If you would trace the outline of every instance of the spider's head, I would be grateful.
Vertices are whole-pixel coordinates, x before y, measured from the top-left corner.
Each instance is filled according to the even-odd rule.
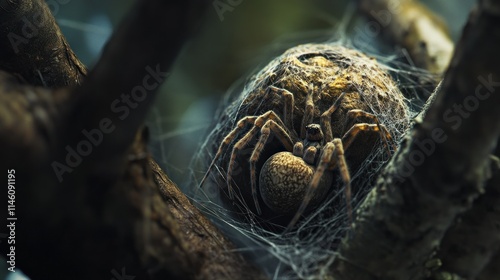
[[[310,124],[306,126],[306,140],[308,140],[310,142],[321,142],[323,139],[323,133],[319,124]]]

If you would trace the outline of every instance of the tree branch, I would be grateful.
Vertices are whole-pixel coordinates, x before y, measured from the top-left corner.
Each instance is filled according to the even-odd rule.
[[[411,66],[413,74],[404,77],[416,85],[409,94],[414,98],[414,94],[424,103],[441,81],[453,55],[454,44],[450,37],[445,23],[432,11],[428,9],[417,0],[357,0],[358,11],[367,19],[367,25],[380,31],[384,43],[394,47],[399,47],[407,59],[403,61]],[[423,71],[415,71],[415,67],[425,70]]]
[[[167,77],[169,69],[181,47],[196,26],[202,13],[208,2],[203,0],[175,1],[148,0],[138,2],[124,21],[117,29],[103,51],[102,57],[89,74],[84,84],[75,90],[67,107],[67,116],[61,126],[61,130],[65,132],[66,138],[62,138],[57,152],[59,160],[63,160],[67,153],[65,146],[76,147],[83,137],[82,130],[100,129],[105,135],[100,143],[89,157],[90,168],[94,168],[96,172],[105,173],[111,177],[119,171],[113,170],[119,157],[123,155],[132,142],[136,132],[142,124],[161,84]]]
[[[161,169],[155,162],[151,161],[151,164],[155,178],[165,203],[166,211],[162,211],[162,213],[171,213],[179,228],[178,232],[185,233],[185,242],[188,253],[193,256],[199,256],[199,265],[200,271],[195,277],[201,279],[266,279],[259,270],[234,251],[235,247],[185,196],[166,176]]]
[[[475,279],[480,272],[486,267],[492,258],[500,249],[500,172],[498,159],[496,159],[492,168],[495,176],[487,182],[485,193],[478,199],[474,203],[473,208],[459,217],[454,225],[449,229],[444,238],[439,250],[438,257],[442,262],[444,271],[452,272],[466,279]]]
[[[470,208],[472,202],[482,190],[482,184],[486,179],[489,155],[497,143],[500,132],[499,112],[500,95],[492,92],[500,79],[498,68],[500,58],[496,54],[500,40],[499,4],[481,0],[478,10],[471,16],[460,41],[449,69],[446,73],[441,91],[421,123],[417,124],[408,136],[379,179],[376,186],[369,195],[359,212],[352,233],[344,240],[339,251],[340,255],[331,266],[334,274],[342,279],[348,279],[352,271],[362,267],[366,273],[364,280],[376,277],[383,279],[417,279],[425,275],[425,262],[430,258],[457,215]],[[472,108],[470,102],[478,101],[478,105]]]
[[[10,0],[0,3],[0,38],[0,68],[24,79],[27,84],[49,87],[60,87],[82,83],[86,70],[82,63],[77,59],[57,25],[47,5],[42,1],[32,1]]]
[[[0,71],[0,97],[3,101],[0,108],[1,155],[8,155],[2,162],[2,167],[16,169],[17,218],[21,222],[16,225],[16,265],[33,279],[110,279],[116,274],[136,276],[140,279],[171,279],[185,278],[208,279],[233,278],[262,279],[260,272],[235,253],[233,245],[195,208],[150,158],[146,147],[147,133],[140,128],[156,91],[164,78],[154,81],[154,74],[146,70],[147,65],[164,72],[170,66],[193,27],[194,17],[198,15],[204,5],[196,0],[177,2],[148,0],[139,1],[136,8],[112,38],[100,61],[81,87],[51,90],[19,84],[13,76]],[[137,108],[130,108],[130,116],[121,120],[109,106],[124,92],[131,92],[138,85],[148,89],[146,96]],[[76,86],[77,80],[60,79],[71,74],[72,69],[66,66],[65,61],[59,61],[60,65],[54,65],[48,70],[46,84],[57,88],[68,83]],[[16,75],[20,79],[36,83],[36,71],[27,64],[14,66],[22,70]],[[98,137],[94,129],[99,129],[104,118],[112,118],[116,127],[115,132]],[[69,165],[68,158],[73,162],[71,171],[59,180],[52,167],[55,161]],[[91,155],[70,154],[68,147],[76,150],[83,141],[95,143]],[[35,13],[48,10],[42,0],[23,1]],[[53,58],[47,53],[40,53],[39,65],[46,65]],[[29,61],[29,53],[20,53],[19,61]],[[29,42],[50,43],[43,38],[34,38]],[[22,152],[27,146],[35,155]],[[83,133],[83,129],[92,133],[91,139]],[[153,78],[144,83],[145,73]],[[38,50],[49,51],[48,47],[41,45]],[[2,254],[6,255],[9,249],[2,247]],[[48,30],[54,30],[55,26],[46,26]],[[154,82],[159,85],[153,88],[149,85]],[[82,159],[75,165],[77,156]],[[57,273],[53,268],[57,263]]]
[[[441,80],[442,75],[447,68],[451,59],[454,47],[447,30],[445,23],[431,11],[421,4],[416,0],[357,0],[358,6],[358,10],[369,20],[377,22],[383,35],[387,42],[393,45],[399,45],[407,50],[413,63],[418,67],[426,70],[436,75],[437,81]]]

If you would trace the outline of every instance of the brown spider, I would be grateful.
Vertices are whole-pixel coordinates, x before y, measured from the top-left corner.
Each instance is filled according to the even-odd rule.
[[[249,104],[259,103],[275,103],[262,101],[262,97],[271,98],[276,97],[281,104],[282,118],[278,116],[279,109],[272,107],[263,113],[243,116],[232,130],[225,135],[201,182],[201,186],[223,154],[234,141],[227,163],[225,182],[231,201],[235,198],[233,173],[238,165],[243,150],[255,143],[250,156],[247,158],[249,165],[251,195],[257,214],[262,214],[259,196],[269,209],[277,214],[294,214],[285,231],[290,230],[308,209],[316,207],[334,185],[334,170],[338,169],[342,181],[344,185],[349,217],[352,221],[351,198],[351,177],[344,153],[350,150],[354,143],[367,141],[366,146],[373,147],[375,139],[381,139],[390,154],[389,144],[393,138],[388,130],[371,111],[375,107],[367,105],[367,100],[376,103],[388,100],[395,105],[396,110],[391,109],[386,118],[400,118],[404,107],[399,96],[393,97],[379,90],[373,90],[374,86],[365,86],[373,79],[387,79],[387,75],[374,66],[374,62],[358,52],[336,46],[324,45],[307,45],[294,48],[284,54],[277,66],[271,64],[272,73],[264,72],[268,76],[264,82],[258,84],[257,89],[271,80],[278,81],[269,84],[264,91],[253,90],[254,95],[244,100]],[[269,139],[272,134],[285,150],[266,156],[267,159],[259,170],[258,163],[265,149],[270,143]],[[315,79],[325,91],[315,90],[315,86],[311,83],[298,93],[290,91],[284,87],[293,88],[288,81],[289,73],[293,73],[293,84],[304,84],[304,80]],[[362,155],[372,148],[354,148],[354,161],[364,161],[355,151],[363,150]],[[360,60],[366,69],[349,69]],[[377,77],[367,77],[362,71],[377,73]],[[332,78],[332,73],[336,73],[342,83]],[[340,60],[334,67],[331,62],[336,59]],[[297,73],[307,72],[299,79]],[[391,86],[389,82],[377,87]],[[295,104],[298,97],[300,105]],[[348,74],[344,74],[343,70],[348,70]]]
[[[352,126],[344,135],[342,139],[333,137],[331,126],[331,116],[339,106],[346,93],[342,93],[331,107],[321,115],[321,125],[309,122],[313,119],[314,104],[312,100],[312,92],[308,97],[304,116],[302,122],[300,140],[294,130],[288,130],[292,125],[294,103],[294,95],[287,90],[270,86],[270,90],[280,94],[284,101],[284,121],[273,111],[269,111],[259,116],[247,116],[240,120],[235,128],[225,137],[209,167],[211,169],[223,151],[236,137],[247,124],[251,124],[252,128],[235,144],[232,150],[226,178],[230,199],[234,199],[234,193],[231,186],[233,169],[237,153],[249,144],[260,130],[260,136],[249,160],[250,164],[251,184],[252,195],[258,214],[261,214],[257,191],[256,164],[272,132],[288,151],[274,154],[265,163],[260,172],[259,185],[262,198],[268,207],[277,213],[289,213],[295,210],[295,215],[288,225],[286,232],[293,227],[305,210],[312,199],[315,203],[319,203],[333,183],[333,174],[329,171],[338,168],[345,187],[348,211],[351,219],[352,211],[350,205],[350,176],[344,155],[344,150],[350,146],[361,131],[380,134],[386,145],[393,138],[384,126],[379,124],[377,117],[370,113],[357,109],[349,110],[348,115],[348,121],[362,116],[373,120],[373,124],[359,123]],[[202,185],[207,176],[208,171],[202,181]]]

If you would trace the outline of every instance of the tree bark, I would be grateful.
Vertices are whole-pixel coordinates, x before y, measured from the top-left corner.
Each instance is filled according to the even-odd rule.
[[[494,174],[485,187],[485,193],[474,202],[473,208],[457,218],[444,237],[438,253],[438,257],[442,262],[444,271],[450,271],[455,273],[466,279],[475,279],[479,274],[487,265],[500,248],[500,171],[497,158],[492,167]]]
[[[11,0],[0,2],[0,36],[0,69],[11,73],[21,79],[28,84],[49,87],[57,87],[73,85],[81,83],[86,71],[82,63],[78,60],[65,39],[51,14],[48,6],[43,1],[32,1]]]
[[[350,275],[361,268],[366,272],[364,276],[355,279],[422,279],[427,273],[425,263],[431,258],[457,216],[472,207],[472,203],[484,190],[483,185],[489,175],[489,156],[496,146],[500,132],[499,113],[500,96],[493,91],[500,78],[499,66],[500,60],[495,53],[500,41],[499,3],[492,1],[481,1],[477,10],[471,16],[444,79],[442,88],[433,104],[421,122],[417,122],[400,149],[383,172],[376,185],[359,211],[353,229],[340,247],[339,256],[331,267],[335,275],[341,279],[351,279]],[[453,109],[460,107],[465,111],[460,117],[450,118]],[[471,110],[468,103],[473,99],[480,104]]]

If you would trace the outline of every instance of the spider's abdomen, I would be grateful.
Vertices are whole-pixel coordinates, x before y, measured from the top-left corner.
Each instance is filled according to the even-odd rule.
[[[301,204],[314,174],[314,167],[304,162],[302,158],[294,156],[291,152],[281,152],[273,155],[266,161],[260,172],[259,185],[261,196],[266,205],[276,213],[285,214],[295,213]],[[326,172],[323,176],[312,198],[310,205],[317,205],[325,195],[332,182],[332,172]]]

